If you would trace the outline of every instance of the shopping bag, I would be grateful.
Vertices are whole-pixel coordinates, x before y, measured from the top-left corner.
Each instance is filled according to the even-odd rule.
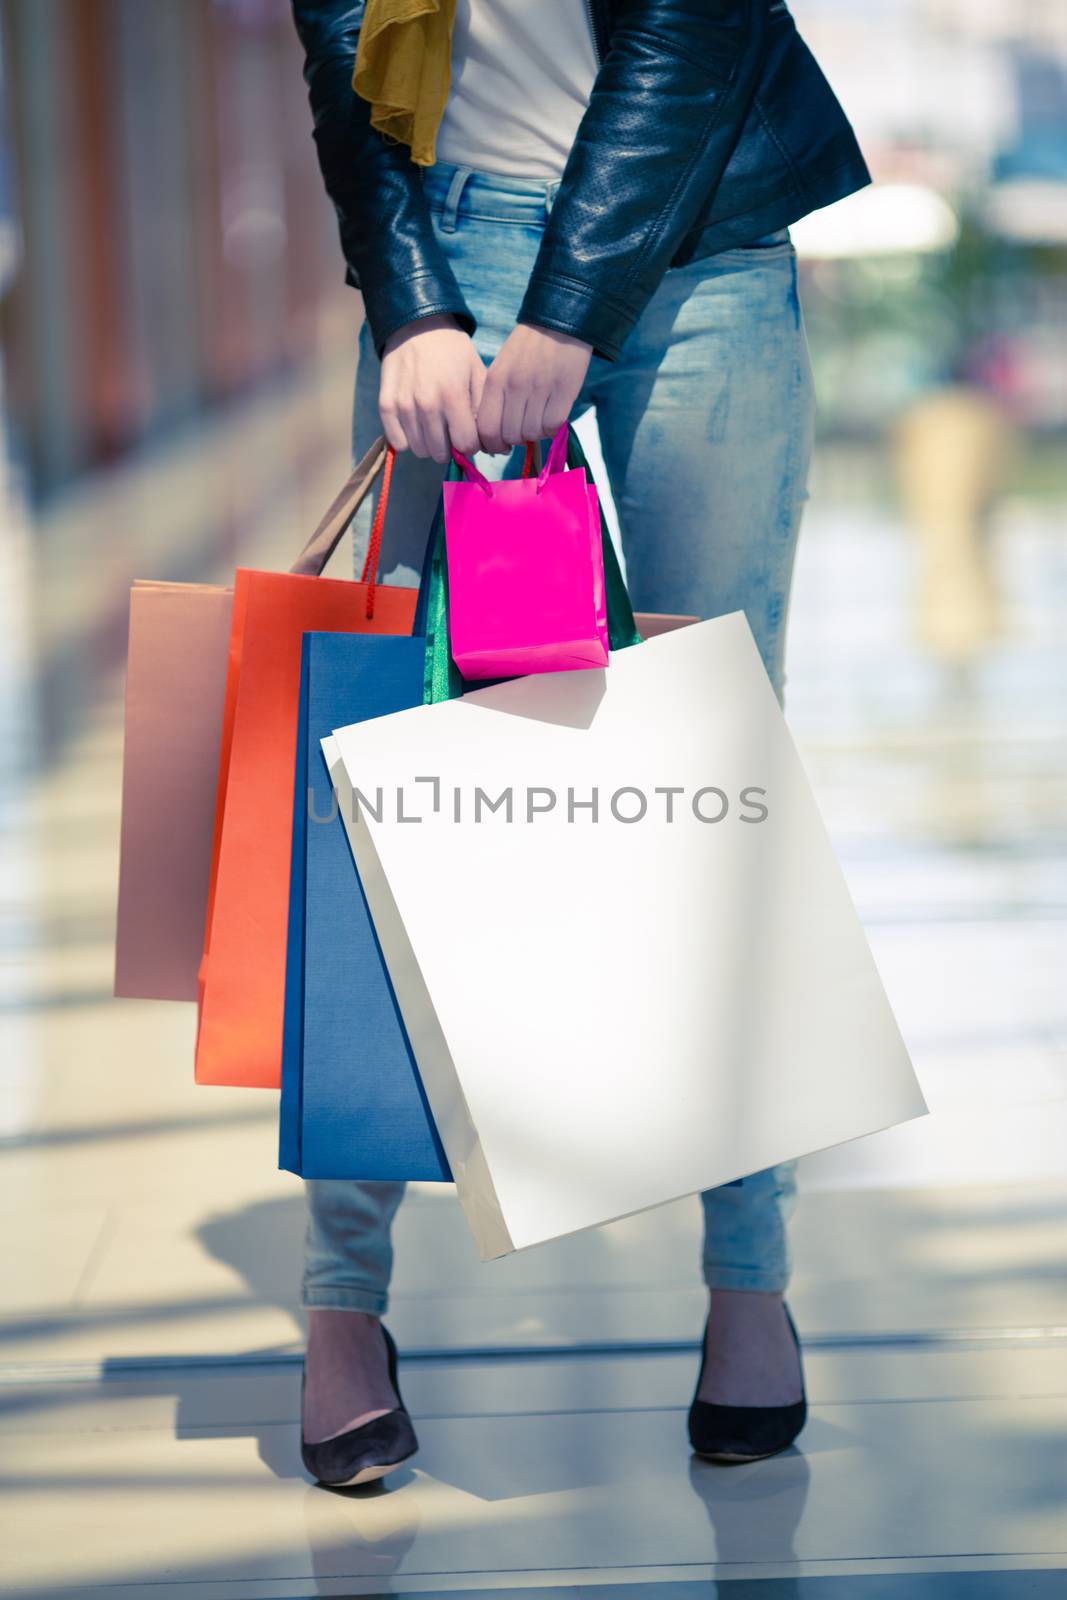
[[[131,590],[125,712],[119,882],[114,993],[120,997],[194,1001],[198,998],[217,802],[220,744],[229,747],[237,675],[226,684],[234,598],[232,586],[136,580]],[[324,530],[334,529],[363,489],[385,460],[381,440],[351,476],[298,561],[296,571],[322,570]]]
[[[293,821],[280,1114],[280,1166],[307,1177],[368,1180],[406,1179],[447,1180],[451,1174],[423,1091],[340,816],[332,802],[331,776],[345,794],[345,776],[324,737],[336,724],[419,704],[424,691],[424,653],[429,574],[437,550],[430,538],[414,639],[337,634],[304,634]],[[692,618],[646,618],[647,628],[679,626]]]
[[[290,882],[280,1117],[280,1166],[308,1178],[450,1180],[451,1174],[431,1116],[338,811],[320,743],[336,724],[381,715],[420,703],[423,694],[423,639],[309,632],[303,638]]]
[[[531,672],[605,666],[609,657],[600,515],[596,487],[581,465],[564,471],[568,432],[566,425],[558,431],[538,476],[491,482],[463,455],[452,452],[464,475],[443,484],[451,606],[450,619],[453,659],[468,680],[494,679]]]
[[[626,1215],[924,1114],[924,1101],[800,762],[743,613],[735,613],[661,635],[612,655],[609,670],[533,675],[336,730],[333,737],[352,792],[340,809],[431,1109],[479,1250],[486,1259]],[[440,595],[430,655],[441,652]],[[444,682],[447,668],[430,661],[426,681]]]
[[[305,634],[303,643],[293,824],[280,1113],[280,1166],[308,1178],[447,1181],[451,1175],[420,1080],[332,789],[331,779],[348,799],[347,781],[327,736],[335,725],[414,706],[422,699],[424,640],[339,634]],[[688,624],[696,618],[645,616],[636,621],[649,634]]]
[[[219,586],[137,580],[131,589],[125,707],[119,880],[114,989],[118,997],[195,1001],[208,889],[217,766],[233,591]]]
[[[212,860],[200,977],[200,1010],[196,1052],[196,1080],[201,1083],[271,1087],[280,1086],[288,896],[302,634],[307,630],[410,635],[416,600],[414,589],[377,586],[376,569],[393,456],[380,439],[356,469],[288,574],[239,569],[236,575],[220,755]],[[331,580],[319,576],[383,463],[385,473],[361,582]]]
[[[681,627],[688,626],[698,621],[699,617],[691,615],[642,613],[638,612],[634,617],[637,630],[643,640],[659,636],[664,633],[671,632]]]
[[[338,808],[351,804],[351,793],[329,732],[335,725],[420,704],[423,685],[423,640],[306,633],[304,637],[298,731],[283,1039],[279,1166],[308,1178],[446,1181],[452,1176],[422,1086]],[[639,616],[650,634],[690,624],[695,618]]]
[[[426,563],[420,594],[420,612],[424,613],[420,626],[426,634],[424,702],[428,704],[463,695],[470,687],[477,687],[480,680],[468,679],[456,663],[451,612],[450,579],[444,523],[444,493],[427,547]],[[604,581],[609,651],[614,652],[641,641],[617,555],[598,502],[599,533]],[[567,436],[566,463],[570,469],[581,469],[591,481],[589,466],[573,428]],[[449,463],[444,486],[459,481],[464,471],[455,459]],[[533,459],[533,449],[528,447],[524,477]]]

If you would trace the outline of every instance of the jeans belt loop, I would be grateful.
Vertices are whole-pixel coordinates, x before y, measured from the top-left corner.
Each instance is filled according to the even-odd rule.
[[[460,201],[468,180],[473,176],[473,169],[466,167],[457,167],[451,180],[444,203],[440,225],[443,232],[451,233],[456,231]]]

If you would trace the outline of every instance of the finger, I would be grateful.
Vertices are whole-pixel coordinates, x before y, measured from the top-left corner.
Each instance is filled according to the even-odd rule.
[[[484,391],[488,375],[488,366],[479,359],[475,358],[471,365],[469,379],[469,402],[473,416],[477,415]]]
[[[408,440],[410,449],[415,456],[424,459],[428,457],[429,451],[423,434],[420,416],[413,402],[398,406],[399,420]]]
[[[409,440],[394,408],[380,407],[380,414],[382,429],[388,443],[396,452],[402,452],[409,449]]]
[[[494,383],[490,375],[484,386],[479,406],[476,413],[476,422],[482,449],[493,454],[503,453],[506,448],[503,442],[500,429],[502,406],[502,394],[499,386]]]
[[[544,437],[554,437],[558,431],[569,419],[571,407],[566,401],[566,397],[552,395],[546,402],[543,419]]]
[[[547,436],[548,431],[545,421],[545,412],[548,396],[546,392],[533,391],[528,397],[523,412],[521,442],[537,442]]]
[[[523,417],[528,394],[524,386],[506,390],[504,395],[501,428],[501,436],[506,446],[512,447],[523,442]]]
[[[474,413],[468,393],[464,392],[454,396],[447,403],[445,418],[450,445],[468,457],[477,452],[481,446]]]
[[[435,405],[422,411],[421,417],[422,433],[429,455],[440,464],[446,463],[450,457],[450,449],[446,430],[444,413],[440,405]]]

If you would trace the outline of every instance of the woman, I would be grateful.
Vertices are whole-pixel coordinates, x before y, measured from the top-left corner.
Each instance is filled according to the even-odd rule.
[[[635,609],[712,616],[743,608],[779,695],[789,586],[811,446],[813,403],[788,224],[870,181],[849,124],[780,0],[427,0],[414,21],[399,0],[294,0],[323,176],[337,211],[349,282],[361,288],[366,308],[355,397],[354,455],[361,456],[381,427],[399,452],[382,566],[390,582],[416,582],[449,448],[504,456],[595,406]],[[397,1387],[395,1351],[382,1325],[391,1265],[390,1229],[403,1185],[312,1182],[304,1294],[310,1317],[303,1419],[304,1463],[324,1483],[360,1482],[383,1475],[417,1448]],[[688,1426],[693,1449],[714,1460],[753,1460],[787,1447],[806,1418],[800,1351],[784,1299],[789,1270],[786,1223],[795,1190],[791,1164],[704,1193],[704,1278],[711,1295],[700,1374]]]

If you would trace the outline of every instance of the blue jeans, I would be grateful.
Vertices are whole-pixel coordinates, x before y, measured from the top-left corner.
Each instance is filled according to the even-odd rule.
[[[776,691],[782,693],[784,636],[793,562],[812,444],[814,400],[798,297],[794,249],[784,232],[668,272],[614,363],[594,357],[572,417],[595,408],[606,472],[619,519],[630,593],[636,610],[709,616],[744,609]],[[489,362],[511,330],[558,185],[476,173],[438,163],[424,177],[439,242],[478,321],[476,348]],[[402,1183],[308,1182],[309,1215],[303,1301],[309,1306],[381,1313],[385,1309],[392,1262],[390,1227],[404,1190]],[[786,1163],[704,1193],[703,1276],[710,1288],[782,1291],[790,1268],[786,1225],[795,1195],[794,1164]],[[444,468],[405,454],[396,465],[380,563],[385,582],[416,583]],[[381,430],[377,409],[379,362],[364,326],[355,394],[353,450],[358,459]],[[357,559],[367,537],[372,507],[364,506],[356,530]],[[500,475],[503,460],[479,459],[486,473]],[[517,473],[523,452],[516,451],[504,470]]]

